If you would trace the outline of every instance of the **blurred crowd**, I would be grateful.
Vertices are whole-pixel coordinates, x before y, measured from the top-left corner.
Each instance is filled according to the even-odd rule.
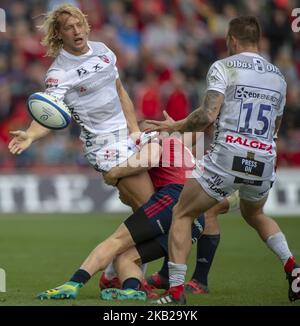
[[[26,108],[26,99],[31,93],[44,90],[44,80],[45,74],[52,60],[45,56],[45,50],[40,44],[42,35],[37,26],[41,25],[45,13],[61,3],[71,3],[79,7],[87,14],[91,29],[90,40],[101,40],[117,54],[118,66],[122,81],[133,101],[139,118],[161,119],[163,108],[175,119],[181,119],[198,107],[202,100],[206,85],[205,78],[209,67],[214,61],[227,55],[225,40],[225,35],[228,22],[233,18],[242,14],[250,14],[258,17],[263,28],[263,37],[260,45],[262,56],[276,64],[285,76],[288,84],[287,105],[278,143],[279,153],[278,164],[282,166],[300,166],[300,32],[296,33],[291,30],[292,9],[300,5],[297,0],[120,0],[74,0],[70,1],[48,0],[1,0],[1,7],[6,11],[6,32],[0,32],[0,169],[12,170],[19,168],[38,168],[44,166],[67,166],[71,169],[85,168],[87,164],[82,155],[78,127],[75,123],[65,130],[53,133],[48,137],[36,143],[31,149],[16,157],[9,154],[7,147],[10,137],[9,130],[25,129],[30,121]]]

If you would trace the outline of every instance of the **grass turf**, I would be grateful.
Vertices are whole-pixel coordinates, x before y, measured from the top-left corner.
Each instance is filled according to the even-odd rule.
[[[77,300],[65,301],[56,301],[52,300],[42,301],[35,299],[37,293],[61,284],[67,280],[80,265],[91,249],[112,232],[123,219],[123,215],[1,215],[0,220],[0,268],[5,269],[7,281],[7,293],[0,293],[0,306],[7,305],[98,305],[128,305],[128,302],[108,302],[99,300],[98,275],[93,278],[81,291]],[[221,232],[221,240],[209,278],[210,295],[188,295],[188,305],[290,305],[287,296],[287,282],[280,263],[250,227],[238,216],[225,215],[220,218]],[[300,218],[292,218],[286,217],[277,220],[288,240],[291,250],[300,261],[300,244],[299,240]],[[148,274],[159,269],[161,261],[157,261],[148,265]],[[189,262],[189,277],[193,270],[195,251],[194,247]],[[130,305],[141,305],[130,301]],[[292,305],[300,305],[300,300]]]

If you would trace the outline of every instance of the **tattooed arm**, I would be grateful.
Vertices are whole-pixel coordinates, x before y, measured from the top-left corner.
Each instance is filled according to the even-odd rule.
[[[182,127],[183,131],[203,131],[211,124],[215,121],[220,111],[220,109],[224,99],[224,95],[218,91],[210,90],[206,94],[202,105],[188,116],[185,120],[186,120]]]
[[[193,112],[186,118],[182,120],[174,122],[167,114],[168,113],[164,112],[166,119],[165,121],[147,121],[157,126],[152,130],[161,131],[165,131],[172,132],[176,131],[182,133],[188,131],[203,131],[211,124],[215,121],[220,111],[221,106],[224,100],[224,95],[220,92],[213,90],[207,91],[203,102],[201,106]]]

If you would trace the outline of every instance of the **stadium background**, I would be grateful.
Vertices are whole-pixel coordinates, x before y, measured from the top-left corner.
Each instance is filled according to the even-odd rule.
[[[74,124],[66,130],[53,133],[48,137],[36,143],[20,156],[13,156],[8,152],[9,130],[23,129],[31,122],[26,109],[26,99],[31,93],[44,90],[44,76],[51,62],[45,55],[45,49],[39,44],[42,36],[36,26],[41,24],[44,13],[61,3],[68,2],[78,6],[87,14],[92,30],[90,40],[102,40],[117,54],[120,76],[135,105],[138,118],[160,119],[164,108],[175,119],[181,119],[198,106],[205,90],[205,76],[211,63],[227,55],[224,35],[229,19],[242,14],[251,14],[257,16],[262,24],[263,36],[260,46],[262,55],[279,67],[288,82],[287,104],[278,142],[278,168],[280,177],[275,186],[267,208],[270,212],[285,215],[300,215],[300,70],[300,33],[291,31],[292,9],[300,6],[297,0],[231,0],[143,0],[121,1],[116,0],[30,1],[0,0],[0,6],[6,13],[6,33],[0,33],[0,213],[0,244],[1,248],[0,265],[7,273],[7,294],[0,294],[0,304],[37,304],[33,296],[41,290],[58,284],[68,277],[95,244],[109,234],[124,217],[128,209],[121,205],[113,189],[104,186],[101,179],[88,165],[82,154],[78,126]],[[286,290],[279,264],[258,240],[255,234],[235,214],[220,219],[222,230],[222,241],[211,276],[212,292],[217,295],[204,298],[191,298],[193,304],[287,304]],[[297,235],[300,225],[299,219],[287,217],[278,220],[290,240],[292,248],[299,259],[300,247]],[[89,286],[85,291],[86,298],[79,304],[96,304],[96,286]],[[251,298],[241,291],[241,284],[251,293]],[[256,266],[249,277],[249,264]],[[157,269],[158,265],[150,265],[149,271]],[[242,279],[247,274],[247,285]],[[56,215],[40,215],[52,212]],[[124,212],[118,215],[107,213]],[[56,213],[78,213],[62,215]],[[264,274],[269,269],[270,275]]]

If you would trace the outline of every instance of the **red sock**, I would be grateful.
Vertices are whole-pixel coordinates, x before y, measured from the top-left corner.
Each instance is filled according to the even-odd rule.
[[[287,261],[284,266],[284,269],[286,273],[291,273],[295,266],[295,259],[292,255]]]
[[[177,286],[171,287],[170,287],[169,291],[173,297],[177,300],[178,300],[183,293],[184,291],[184,284],[182,284]]]

